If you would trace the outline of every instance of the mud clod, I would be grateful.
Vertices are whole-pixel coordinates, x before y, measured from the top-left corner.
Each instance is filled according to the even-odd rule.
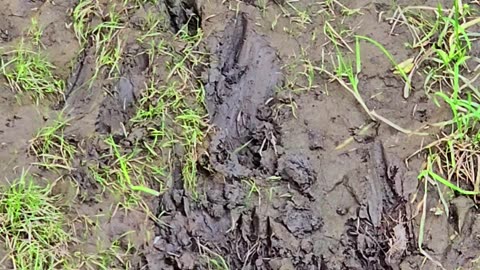
[[[202,28],[200,24],[201,20],[200,8],[197,0],[167,0],[166,3],[167,9],[170,16],[170,21],[171,25],[175,32],[179,32],[186,24],[189,34],[196,35],[197,29]]]
[[[308,131],[309,149],[312,150],[317,150],[324,149],[324,140],[322,136],[317,132],[310,130]]]
[[[314,231],[319,229],[322,225],[321,220],[317,217],[315,215],[312,211],[308,210],[290,209],[283,217],[282,222],[292,234],[298,237],[303,237]]]
[[[311,165],[307,158],[300,154],[286,154],[279,159],[278,171],[280,175],[284,180],[288,181],[293,184],[298,188],[300,192],[307,194],[309,193],[309,190],[312,185],[317,179],[317,173],[313,170]]]

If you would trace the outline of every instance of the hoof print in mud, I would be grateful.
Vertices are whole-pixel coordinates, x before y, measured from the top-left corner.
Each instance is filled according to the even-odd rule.
[[[298,154],[288,154],[281,157],[278,162],[278,172],[283,179],[295,185],[301,193],[309,195],[309,190],[312,185],[317,179],[317,174],[312,168],[311,164],[305,156]]]

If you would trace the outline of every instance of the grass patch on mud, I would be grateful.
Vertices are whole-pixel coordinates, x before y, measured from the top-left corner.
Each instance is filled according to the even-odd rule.
[[[39,161],[38,165],[46,169],[53,169],[51,170],[59,169],[72,170],[71,165],[73,159],[76,152],[77,148],[65,138],[64,131],[65,128],[68,124],[68,120],[65,120],[61,112],[51,125],[43,127],[39,130],[36,136],[30,141],[30,151]]]
[[[12,89],[19,93],[28,95],[38,103],[49,95],[61,95],[64,90],[64,82],[55,76],[53,72],[55,68],[41,53],[28,48],[26,44],[22,41],[16,49],[7,53],[9,60],[2,59],[0,71],[1,73],[6,79]]]
[[[0,220],[2,221],[0,226],[1,238],[6,245],[9,253],[9,257],[13,263],[14,269],[52,269],[60,267],[65,262],[68,252],[68,246],[72,240],[71,234],[65,230],[68,226],[66,217],[57,204],[60,197],[51,195],[51,184],[44,187],[39,186],[32,177],[25,172],[23,172],[19,179],[14,180],[9,187],[2,187],[0,193]]]
[[[106,91],[100,98],[115,100],[116,88],[109,86],[130,75],[128,68],[136,63],[127,62],[140,54],[148,57],[146,67],[139,76],[145,82],[142,89],[136,85],[133,112],[121,125],[122,129],[120,133],[95,134],[84,138],[71,134],[69,130],[77,128],[78,120],[70,117],[75,108],[69,107],[58,113],[57,117],[39,129],[28,144],[28,154],[36,159],[32,164],[45,174],[59,181],[72,181],[77,193],[69,200],[75,203],[87,201],[93,205],[110,203],[108,213],[95,213],[73,218],[76,222],[84,217],[85,221],[82,225],[66,223],[66,216],[76,214],[59,207],[60,198],[51,192],[53,183],[44,188],[37,186],[38,179],[24,174],[0,195],[0,213],[2,240],[8,246],[9,256],[6,260],[11,261],[16,269],[112,269],[118,266],[128,270],[134,268],[132,255],[140,248],[125,240],[128,233],[108,239],[111,244],[99,243],[95,251],[76,249],[82,244],[88,245],[105,238],[104,228],[95,221],[101,216],[111,220],[120,213],[139,211],[148,216],[150,221],[158,222],[158,218],[150,207],[152,199],[162,194],[171,183],[173,166],[178,161],[185,187],[193,196],[197,196],[197,158],[207,130],[205,103],[205,91],[198,77],[198,68],[203,65],[207,57],[200,47],[204,37],[201,29],[192,30],[187,23],[178,33],[170,32],[166,11],[157,9],[160,4],[156,1],[118,1],[114,4],[108,4],[97,1],[83,0],[69,10],[72,20],[67,26],[73,33],[82,48],[78,55],[92,57],[93,67],[87,78],[77,85],[78,76],[71,81],[55,76],[55,66],[44,56],[42,38],[45,33],[37,18],[33,19],[28,30],[24,35],[27,41],[3,55],[0,71],[12,90],[18,93],[27,94],[39,104],[49,96],[65,99],[58,106],[69,103],[68,96],[77,88],[85,87],[85,91]],[[86,181],[88,187],[99,186],[99,192],[92,194],[82,186]],[[131,57],[129,47],[136,47],[138,52]],[[134,24],[130,20],[130,16],[140,17]],[[122,113],[127,110],[124,102],[119,108]],[[143,134],[132,140],[132,134]],[[80,236],[76,231],[86,231]],[[71,61],[75,72],[75,61]]]
[[[449,216],[448,206],[455,194],[475,197],[480,194],[480,185],[478,171],[480,149],[479,144],[480,133],[478,126],[480,111],[478,104],[480,97],[478,90],[478,73],[478,58],[472,54],[472,44],[479,36],[469,29],[480,23],[479,14],[472,13],[471,6],[460,1],[454,1],[454,5],[449,9],[444,9],[439,5],[436,10],[427,11],[411,9],[406,11],[406,15],[414,25],[409,25],[413,36],[417,35],[416,43],[411,46],[419,48],[420,52],[416,58],[417,62],[425,62],[425,90],[451,109],[452,120],[437,124],[445,129],[439,139],[426,147],[429,152],[424,170],[420,173],[419,178],[425,182],[424,198],[427,196],[427,183],[436,186],[444,213]],[[419,240],[419,250],[428,258],[441,267],[441,263],[430,256],[422,247],[426,211],[424,210],[421,221],[421,234]],[[438,39],[434,40],[435,33],[440,33]],[[434,20],[429,20],[424,18],[432,17],[432,12]]]
[[[359,40],[365,40],[374,45],[392,62],[394,72],[402,78],[405,84],[403,93],[406,99],[410,96],[410,84],[414,75],[419,73],[422,78],[424,92],[435,101],[438,106],[447,106],[451,109],[452,119],[444,122],[431,124],[431,126],[440,127],[443,131],[437,140],[424,147],[428,152],[424,167],[417,178],[425,183],[423,200],[419,201],[419,209],[423,203],[423,211],[420,222],[420,232],[418,242],[418,248],[421,254],[443,269],[442,264],[431,256],[424,248],[425,219],[427,214],[426,199],[429,184],[436,188],[444,214],[449,215],[449,203],[457,195],[475,196],[480,194],[480,185],[478,169],[480,148],[478,126],[480,113],[478,85],[478,57],[472,54],[472,43],[478,39],[478,35],[470,29],[480,23],[479,14],[471,6],[455,0],[451,8],[445,8],[439,5],[435,7],[398,7],[394,14],[392,32],[399,25],[406,26],[412,37],[413,42],[406,45],[416,53],[415,57],[396,62],[392,55],[378,42],[367,37],[357,36],[353,57],[348,57],[337,48],[337,61],[335,72],[330,72],[323,67],[318,69],[339,83],[352,94],[371,119],[383,122],[401,132],[411,135],[429,135],[429,133],[406,130],[368,108],[362,97],[358,76],[361,71],[361,61]],[[344,44],[339,37],[334,44]]]
[[[115,98],[122,95],[116,82],[121,79],[130,80],[129,61],[139,55],[147,55],[146,68],[140,72],[144,86],[139,92],[127,94],[134,96],[133,112],[121,124],[121,131],[98,132],[88,138],[70,137],[67,130],[70,125],[77,125],[61,115],[40,130],[29,143],[29,153],[37,158],[33,165],[61,179],[79,180],[77,184],[100,186],[100,192],[92,199],[87,191],[74,199],[94,205],[107,201],[111,204],[108,213],[91,213],[94,217],[84,216],[86,229],[103,234],[96,218],[140,209],[154,222],[159,223],[158,213],[153,213],[147,201],[162,194],[173,186],[173,177],[181,178],[187,194],[196,199],[202,196],[198,189],[199,156],[204,150],[206,137],[210,128],[206,111],[206,95],[201,74],[209,67],[210,55],[204,52],[204,32],[190,20],[176,33],[170,33],[166,11],[161,9],[158,0],[116,1],[114,5],[91,0],[81,0],[71,10],[71,29],[85,54],[92,58],[92,72],[82,85],[88,85],[86,91],[102,91],[102,98]],[[367,57],[361,54],[361,47],[374,45],[392,65],[391,72],[404,84],[403,96],[408,99],[412,93],[411,83],[414,74],[421,74],[426,94],[451,108],[453,119],[433,125],[444,130],[439,140],[425,147],[429,152],[424,168],[419,177],[426,184],[436,185],[448,216],[448,201],[453,193],[470,196],[480,195],[480,179],[478,170],[480,145],[478,122],[480,118],[480,93],[475,85],[478,76],[471,73],[479,68],[470,65],[479,59],[471,56],[472,41],[479,37],[469,30],[480,21],[469,6],[456,1],[451,9],[419,7],[398,8],[394,14],[392,32],[400,24],[410,30],[413,42],[407,45],[418,54],[410,59],[396,59],[381,43],[367,36],[355,35],[355,29],[336,30],[333,22],[325,21],[323,35],[333,50],[331,61],[324,59],[324,50],[320,61],[313,61],[309,55],[310,48],[300,46],[300,53],[282,69],[287,76],[281,91],[291,91],[296,94],[323,89],[318,83],[323,75],[338,83],[359,103],[371,122],[361,129],[359,135],[379,122],[410,136],[429,135],[428,130],[408,130],[374,110],[361,88],[362,62]],[[131,258],[137,251],[132,243],[123,241],[128,232],[109,240],[108,244],[100,243],[94,252],[71,252],[71,243],[92,236],[86,233],[80,237],[73,232],[75,227],[66,222],[66,214],[59,205],[60,198],[52,193],[52,186],[40,187],[33,178],[24,173],[0,193],[0,228],[12,262],[18,269],[80,269],[110,269],[119,265],[126,269],[134,268]],[[55,75],[55,67],[38,50],[31,50],[22,42],[19,47],[5,54],[0,71],[14,92],[30,95],[37,103],[49,96],[63,96],[66,83]],[[298,2],[288,1],[278,7],[280,12],[270,26],[273,32],[279,19],[287,18],[290,23],[282,30],[291,37],[298,38],[314,23],[316,15],[331,18],[341,15],[347,17],[362,14],[361,9],[352,9],[337,1],[328,1],[307,5]],[[198,242],[198,250],[210,269],[230,269],[227,257]],[[263,186],[253,178],[239,179],[247,191],[247,200],[257,196],[260,202],[263,192],[273,202],[274,189]],[[34,18],[26,35],[34,46],[43,47],[40,41],[45,32]],[[295,118],[298,107],[292,95],[278,106],[288,106]],[[268,1],[258,0],[255,5],[265,17],[270,7]],[[422,254],[439,264],[422,248],[423,233],[418,242]],[[240,3],[223,2],[238,14]],[[343,148],[354,141],[353,136],[335,148]],[[128,111],[124,96],[118,111]],[[424,231],[426,211],[424,207],[420,231]],[[317,42],[316,31],[310,37],[310,42]],[[265,148],[266,138],[257,154]],[[251,141],[234,151],[241,151]],[[273,136],[273,148],[277,140]]]

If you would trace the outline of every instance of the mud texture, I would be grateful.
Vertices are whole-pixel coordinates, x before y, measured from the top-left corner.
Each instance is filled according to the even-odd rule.
[[[81,49],[71,30],[57,26],[71,23],[67,16],[76,3],[67,1],[54,5],[49,1],[28,1],[7,0],[0,14],[0,46],[8,46],[19,40],[34,15],[46,26],[42,41],[48,56],[56,66],[63,67],[71,62],[71,69],[59,69],[55,72],[66,81],[65,99],[57,104],[19,104],[2,77],[0,88],[0,170],[7,179],[15,178],[22,167],[28,167],[34,160],[27,154],[29,141],[38,129],[53,120],[55,114],[62,110],[71,121],[65,132],[66,138],[79,149],[72,163],[73,170],[55,176],[61,178],[56,187],[58,194],[74,194],[77,188],[75,214],[86,216],[115,212],[115,216],[98,215],[99,232],[77,230],[88,239],[71,250],[95,250],[98,238],[105,248],[128,232],[134,245],[132,269],[166,270],[215,269],[214,262],[224,261],[230,269],[306,270],[361,269],[441,269],[429,261],[425,262],[418,249],[420,210],[424,202],[429,212],[426,219],[423,248],[446,269],[476,269],[479,249],[480,220],[476,202],[458,195],[449,202],[449,214],[432,214],[441,207],[435,190],[429,190],[429,198],[423,202],[417,177],[425,157],[418,155],[404,161],[426,141],[401,133],[382,123],[372,123],[355,99],[339,85],[315,73],[310,86],[307,79],[291,83],[291,74],[304,78],[306,62],[302,61],[291,71],[292,59],[307,56],[310,62],[320,67],[323,53],[328,59],[336,50],[320,28],[327,20],[337,29],[347,26],[382,43],[399,61],[414,56],[403,45],[409,37],[406,27],[399,26],[394,33],[390,33],[391,26],[385,16],[394,9],[391,1],[341,1],[348,7],[360,9],[362,13],[346,17],[329,17],[323,6],[313,1],[293,2],[298,8],[312,13],[312,23],[301,25],[290,15],[277,15],[290,7],[283,1],[267,1],[267,9],[262,12],[257,1],[220,1],[168,0],[158,4],[148,4],[129,18],[121,32],[123,49],[116,77],[100,71],[96,80],[90,81],[95,72],[95,47],[90,41]],[[169,28],[163,31],[197,33],[199,25],[206,36],[201,46],[208,58],[204,68],[197,70],[205,89],[209,128],[206,141],[198,155],[198,198],[185,190],[182,177],[182,148],[176,146],[168,155],[172,175],[165,180],[166,191],[160,197],[149,199],[148,203],[156,219],[139,212],[115,211],[112,198],[104,197],[100,185],[89,172],[92,167],[106,169],[117,165],[104,138],[111,137],[121,147],[123,156],[148,139],[145,130],[129,123],[135,113],[153,64],[145,53],[147,46],[138,44],[136,21],[146,20],[147,11],[159,12],[165,10]],[[437,108],[420,89],[422,82],[416,77],[412,83],[414,90],[408,100],[401,98],[402,81],[390,71],[391,64],[376,47],[362,45],[362,71],[359,85],[367,106],[401,126],[412,130],[449,118],[447,110]],[[40,177],[54,177],[45,171],[33,167],[31,171]],[[418,5],[436,6],[436,1],[413,1]],[[152,75],[163,81],[168,73],[162,70]],[[343,11],[337,7],[328,12],[339,15]],[[400,5],[413,5],[412,1],[398,1]],[[478,52],[479,42],[472,45]]]
[[[195,0],[168,0],[164,3],[169,14],[171,26],[175,32],[179,32],[184,26],[188,32],[192,34],[196,34],[197,29],[199,29],[201,20],[201,15],[199,11],[199,2]]]
[[[216,170],[230,177],[245,177],[254,176],[256,171],[262,171],[268,172],[273,164],[264,164],[263,155],[276,155],[276,133],[274,123],[272,123],[272,110],[270,106],[275,90],[281,83],[280,62],[274,50],[263,37],[255,32],[251,26],[252,22],[247,19],[246,14],[241,13],[228,21],[222,36],[212,48],[217,58],[212,61],[206,86],[208,111],[211,121],[215,126],[215,131],[212,137],[209,149],[211,163]]]

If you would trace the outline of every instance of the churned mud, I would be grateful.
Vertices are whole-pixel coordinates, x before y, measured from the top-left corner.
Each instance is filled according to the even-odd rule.
[[[71,251],[93,251],[101,242],[106,247],[129,231],[129,241],[135,245],[129,269],[224,269],[218,263],[222,261],[230,269],[263,269],[282,270],[305,269],[436,269],[436,265],[424,258],[418,250],[420,201],[423,193],[417,177],[425,157],[421,154],[408,157],[432,139],[404,134],[380,122],[373,122],[349,93],[338,84],[319,74],[315,75],[311,87],[298,91],[293,86],[303,87],[309,83],[303,77],[292,86],[291,76],[303,71],[303,63],[291,71],[288,67],[298,57],[306,57],[314,64],[321,65],[325,56],[335,55],[335,50],[322,31],[326,21],[335,26],[348,28],[379,41],[399,60],[413,56],[403,45],[408,36],[406,29],[400,27],[390,34],[391,24],[378,14],[392,12],[391,1],[341,1],[351,8],[360,8],[361,13],[352,16],[329,19],[320,12],[324,6],[314,1],[294,2],[298,7],[318,14],[310,24],[300,25],[280,14],[281,6],[288,8],[283,1],[267,1],[267,10],[263,13],[256,1],[220,1],[168,0],[159,4],[147,4],[145,8],[166,12],[171,31],[176,33],[186,25],[192,35],[200,28],[206,34],[201,46],[208,56],[208,63],[196,75],[202,78],[209,126],[206,142],[198,156],[198,196],[193,196],[183,185],[181,157],[186,153],[176,148],[169,154],[171,171],[165,191],[158,197],[148,197],[147,204],[156,219],[139,210],[125,211],[114,208],[114,199],[102,194],[100,184],[90,175],[90,169],[116,166],[108,146],[99,136],[111,136],[126,154],[137,144],[148,140],[145,129],[131,124],[149,76],[154,74],[164,80],[168,74],[152,71],[151,66],[164,63],[151,63],[144,46],[137,43],[138,29],[134,26],[122,28],[123,50],[117,78],[109,78],[101,73],[95,81],[90,80],[95,73],[95,47],[90,41],[81,49],[71,31],[62,25],[70,20],[64,17],[76,3],[69,1],[53,4],[40,1],[3,0],[0,16],[0,48],[12,45],[23,33],[33,15],[47,21],[43,40],[49,59],[59,68],[55,72],[67,83],[63,101],[36,105],[26,101],[19,102],[3,78],[0,87],[0,168],[3,185],[36,160],[28,152],[29,141],[40,127],[51,122],[57,112],[63,111],[70,122],[64,133],[68,140],[82,150],[76,153],[71,170],[59,176],[58,193],[70,193],[74,187],[79,189],[77,204],[71,207],[78,216],[96,216],[97,231],[81,231],[82,218],[74,221],[83,236]],[[375,46],[363,44],[360,88],[368,107],[403,127],[413,131],[448,118],[447,111],[434,105],[421,89],[422,79],[413,80],[413,93],[407,100],[402,97],[403,82],[390,71],[391,64]],[[427,214],[423,248],[447,269],[472,269],[480,249],[480,221],[475,203],[470,198],[459,197],[452,200],[450,216]],[[432,192],[425,202],[429,210],[437,206],[438,200]],[[30,171],[41,177],[51,177],[50,173],[33,166]],[[435,6],[436,1],[414,1],[419,5]],[[128,18],[142,17],[140,12]]]

